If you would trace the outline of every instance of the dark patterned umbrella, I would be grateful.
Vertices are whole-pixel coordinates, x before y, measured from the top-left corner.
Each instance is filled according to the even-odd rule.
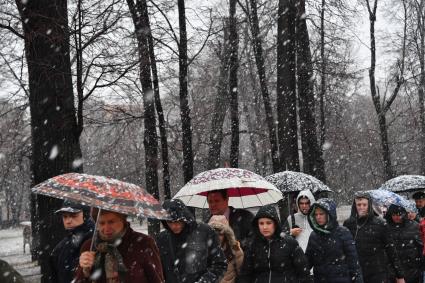
[[[380,188],[381,189],[388,190],[394,192],[405,192],[421,190],[425,189],[425,176],[417,175],[402,175],[397,177],[396,177],[389,180],[384,183]]]
[[[297,192],[308,189],[314,194],[320,192],[332,192],[332,190],[322,182],[316,178],[310,175],[301,172],[287,171],[276,173],[265,177],[265,179],[275,185],[282,193],[286,193]]]
[[[31,189],[33,193],[45,195],[60,199],[73,201],[84,205],[125,214],[157,219],[167,219],[168,215],[162,208],[159,202],[142,188],[133,184],[106,177],[76,173],[68,173],[48,179]]]

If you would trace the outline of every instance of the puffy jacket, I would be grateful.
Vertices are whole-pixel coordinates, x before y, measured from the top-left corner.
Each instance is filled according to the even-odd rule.
[[[404,276],[397,252],[395,248],[385,220],[374,215],[371,198],[368,194],[356,195],[357,198],[364,198],[368,199],[368,212],[367,216],[359,218],[354,200],[350,217],[344,222],[344,226],[348,228],[353,236],[356,246],[364,281],[365,283],[372,282],[388,282],[394,274],[396,278],[403,278]]]
[[[308,262],[302,250],[294,238],[283,233],[275,208],[272,206],[268,205],[260,208],[253,221],[253,225],[254,237],[245,252],[244,263],[243,263],[238,282],[245,283],[285,283],[312,282],[308,266]],[[267,239],[261,235],[258,226],[258,218],[268,218],[273,220],[275,224],[275,233],[271,239]]]
[[[403,270],[406,283],[415,282],[419,282],[421,277],[422,265],[422,257],[423,243],[420,234],[418,223],[407,219],[407,213],[405,209],[401,207],[392,204],[389,208],[385,217],[389,226],[389,231],[393,240],[394,240],[395,246],[398,253]],[[402,219],[402,223],[394,223],[391,216],[396,213],[400,213],[403,215]]]
[[[314,282],[333,283],[362,283],[363,281],[354,240],[349,230],[345,227],[340,227],[337,221],[336,206],[335,201],[325,198],[317,201],[310,209],[308,217],[309,222],[314,231],[311,233],[306,252],[306,256],[308,257],[310,264],[313,268],[314,278]],[[328,220],[325,226],[319,226],[314,216],[316,208],[320,208],[327,213]]]
[[[79,226],[71,230],[69,230],[67,236],[59,242],[53,250],[50,257],[50,265],[52,268],[52,275],[51,282],[64,283],[69,283],[73,280],[75,272],[78,266],[78,262],[80,254],[80,248],[84,242],[92,237],[94,229],[94,224],[91,219],[87,219]]]
[[[293,215],[294,218],[292,219],[292,215],[288,216],[286,224],[289,233],[292,228],[293,221],[296,226],[302,229],[302,232],[295,238],[298,242],[300,246],[303,250],[305,252],[309,239],[311,232],[313,231],[308,221],[308,215],[302,214],[299,205],[299,199],[303,197],[304,198],[308,198],[310,201],[310,205],[313,205],[315,203],[315,199],[312,193],[308,190],[302,190],[298,195],[296,199],[296,204],[299,211]]]
[[[169,228],[164,220],[163,223],[165,230],[160,233],[157,240],[166,283],[193,283],[197,282],[210,283],[218,282],[225,272],[227,268],[227,263],[222,249],[220,248],[218,236],[212,228],[206,224],[196,222],[194,217],[186,207],[180,200],[166,200],[163,204],[163,208],[168,211],[171,216],[172,221],[183,221],[185,226],[182,232],[178,234],[174,234]]]

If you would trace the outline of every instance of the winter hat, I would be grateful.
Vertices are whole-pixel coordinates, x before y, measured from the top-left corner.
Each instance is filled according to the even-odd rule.
[[[416,199],[421,199],[425,198],[425,193],[421,191],[417,192],[412,195],[413,199],[418,200]]]
[[[58,210],[55,211],[55,214],[62,213],[76,213],[84,211],[82,210],[88,208],[86,207],[81,204],[73,202],[66,200],[65,202],[64,200],[62,207]]]
[[[208,223],[211,226],[215,224],[227,225],[228,227],[229,223],[225,216],[223,215],[213,215],[210,219]]]

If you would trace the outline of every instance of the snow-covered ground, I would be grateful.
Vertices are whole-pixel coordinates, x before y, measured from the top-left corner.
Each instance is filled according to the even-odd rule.
[[[27,244],[25,255],[23,252],[23,227],[16,228],[0,230],[0,258],[4,260],[10,264],[24,277],[26,282],[33,283],[40,282],[40,271],[39,267],[36,262],[31,262],[31,257],[29,253],[29,247]],[[136,221],[131,223],[131,227],[135,230],[147,234],[147,229],[146,222],[145,220],[142,226]]]

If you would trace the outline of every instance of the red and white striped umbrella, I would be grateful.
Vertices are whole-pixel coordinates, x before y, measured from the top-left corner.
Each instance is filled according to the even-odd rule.
[[[106,210],[119,212],[119,213],[157,219],[166,219],[168,215],[157,200],[145,190],[137,185],[102,176],[98,176],[78,173],[69,173],[53,177],[39,184],[32,189],[33,193],[45,195],[82,204],[86,206],[95,207]]]
[[[197,175],[178,191],[174,198],[180,199],[188,206],[200,208],[208,208],[207,199],[207,195],[209,191],[226,189],[229,196],[229,205],[238,208],[245,208],[261,206],[278,202],[282,197],[282,193],[272,184],[259,175],[247,170],[236,168],[220,168],[206,171]]]

